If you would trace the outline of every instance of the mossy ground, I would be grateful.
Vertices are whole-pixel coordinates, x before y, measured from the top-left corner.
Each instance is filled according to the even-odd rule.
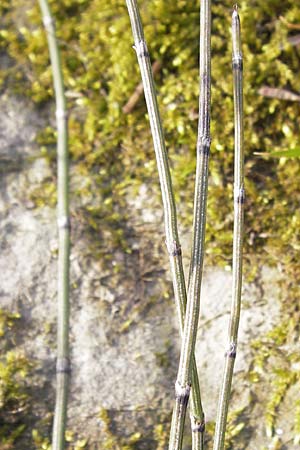
[[[64,0],[51,3],[61,45],[64,75],[68,99],[72,172],[76,181],[72,183],[73,220],[89,231],[94,253],[111,264],[111,254],[120,247],[128,254],[132,253],[128,212],[128,199],[134,197],[142,183],[147,185],[151,195],[159,195],[155,165],[144,101],[142,96],[132,112],[126,115],[122,109],[139,83],[139,78],[125,2],[98,0]],[[268,371],[274,375],[265,412],[268,434],[272,437],[276,423],[276,412],[289,387],[300,380],[293,368],[299,364],[299,353],[289,351],[285,354],[286,368],[278,367],[276,356],[286,344],[299,340],[299,308],[297,299],[300,273],[299,249],[300,211],[300,160],[262,158],[254,153],[294,148],[300,143],[299,126],[300,103],[262,97],[258,90],[265,85],[300,92],[300,47],[290,45],[287,39],[299,33],[300,8],[295,1],[267,0],[263,2],[241,0],[240,5],[243,34],[243,50],[245,62],[245,110],[246,190],[245,272],[248,279],[255,279],[261,265],[274,266],[284,274],[282,285],[282,324],[262,342],[255,343],[257,356],[253,364],[252,379],[262,379]],[[195,162],[198,91],[198,44],[199,24],[198,3],[152,0],[143,3],[142,10],[146,36],[153,61],[161,61],[162,68],[156,78],[158,94],[172,170],[180,223],[187,229],[191,224]],[[230,30],[230,5],[215,1],[213,5],[212,68],[212,144],[207,229],[207,257],[210,264],[231,265],[232,202],[233,120]],[[53,102],[53,90],[46,40],[36,2],[28,1],[25,9],[21,0],[1,1],[0,12],[3,20],[0,32],[0,47],[15,63],[0,72],[0,86],[28,96],[38,106]],[[51,163],[55,175],[55,129],[49,125],[38,137],[42,153]],[[36,206],[55,202],[55,177],[50,184],[31,194]],[[294,441],[300,443],[299,403],[295,408]]]

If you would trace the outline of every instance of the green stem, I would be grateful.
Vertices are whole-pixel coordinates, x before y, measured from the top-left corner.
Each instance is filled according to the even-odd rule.
[[[182,260],[181,249],[179,241],[177,224],[176,209],[167,154],[166,150],[162,125],[157,102],[152,70],[147,45],[144,36],[141,19],[136,0],[126,0],[128,10],[134,39],[134,46],[137,56],[141,74],[153,140],[157,163],[163,202],[165,227],[166,239],[166,243],[169,255],[174,292],[181,332],[183,333],[186,304],[186,291]],[[194,450],[203,450],[204,416],[201,403],[199,383],[194,355],[192,355],[192,380],[193,384],[191,410],[193,434],[201,434],[200,438],[194,440],[197,445]],[[184,396],[180,399],[185,402]]]
[[[183,433],[189,389],[191,382],[191,367],[195,346],[198,325],[202,276],[204,252],[208,174],[208,166],[210,147],[210,96],[211,74],[211,48],[210,44],[211,30],[211,7],[210,0],[201,0],[200,21],[200,86],[199,109],[199,118],[197,148],[197,159],[193,230],[193,241],[191,261],[189,276],[189,284],[186,313],[178,374],[176,384],[177,395],[173,414],[169,450],[180,450],[182,446]],[[187,400],[182,401],[183,395],[187,395]]]
[[[217,418],[215,433],[214,450],[223,450],[225,443],[225,434],[233,371],[236,354],[238,331],[240,317],[241,299],[242,277],[242,256],[243,234],[244,208],[245,193],[244,188],[244,166],[243,143],[243,85],[241,40],[240,33],[240,22],[237,8],[235,6],[232,17],[233,61],[234,93],[235,141],[234,187],[234,220],[233,243],[233,275],[232,300],[228,339],[228,349],[225,355],[226,358],[220,395]]]
[[[55,26],[47,0],[39,0],[40,8],[42,12],[44,26],[46,30],[52,69],[56,102],[57,140],[57,194],[58,200],[57,209],[58,231],[59,250],[58,261],[58,300],[57,361],[56,376],[57,380],[56,395],[56,403],[54,417],[52,445],[52,450],[63,450],[65,447],[65,433],[67,409],[67,399],[70,369],[69,354],[69,271],[70,237],[69,198],[68,192],[69,187],[68,139],[67,118],[67,114],[62,72],[59,49],[55,33]]]

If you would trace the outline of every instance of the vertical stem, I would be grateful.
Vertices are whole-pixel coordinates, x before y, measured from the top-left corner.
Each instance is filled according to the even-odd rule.
[[[200,82],[199,115],[197,150],[196,184],[195,188],[193,234],[193,241],[189,280],[189,284],[186,313],[178,374],[176,384],[176,400],[173,412],[169,450],[180,450],[182,446],[183,433],[187,402],[182,402],[182,396],[185,392],[187,398],[191,381],[191,364],[194,352],[198,325],[203,264],[206,220],[206,208],[208,177],[208,166],[210,147],[210,95],[211,73],[211,48],[210,44],[211,32],[211,0],[201,0],[200,21]]]
[[[56,102],[57,140],[57,195],[58,199],[57,210],[58,234],[59,247],[58,264],[58,305],[57,356],[56,377],[57,381],[56,394],[56,402],[54,418],[52,444],[52,450],[63,450],[65,447],[65,433],[67,409],[67,399],[70,370],[69,353],[69,270],[70,236],[69,199],[68,191],[69,187],[68,139],[67,120],[66,102],[65,98],[62,72],[59,49],[55,34],[55,26],[47,0],[39,0],[40,8],[42,12],[44,26],[46,30],[52,69]]]
[[[183,332],[186,303],[186,291],[182,260],[181,249],[178,233],[177,222],[176,209],[169,166],[161,120],[158,107],[153,77],[149,55],[146,42],[144,36],[141,19],[136,0],[126,0],[128,10],[134,39],[134,48],[137,54],[144,90],[156,157],[161,189],[163,203],[165,227],[166,239],[166,243],[169,255],[174,292],[181,332]],[[191,408],[192,424],[194,439],[194,450],[203,450],[204,418],[200,395],[200,391],[195,359],[193,353],[192,358],[192,380],[193,384]],[[180,396],[180,403],[188,402],[188,395],[184,392],[175,393]],[[187,390],[189,394],[190,386]]]
[[[233,243],[233,273],[232,300],[228,339],[228,347],[225,357],[225,364],[219,402],[215,434],[214,450],[223,450],[224,448],[226,425],[230,395],[234,364],[236,355],[237,343],[238,329],[240,317],[241,299],[242,275],[242,255],[243,233],[244,209],[245,194],[244,187],[244,166],[243,143],[243,88],[242,84],[243,80],[243,71],[240,30],[240,22],[237,7],[235,5],[232,17],[233,63],[234,91],[234,111],[235,133],[235,152],[234,175],[234,220]]]

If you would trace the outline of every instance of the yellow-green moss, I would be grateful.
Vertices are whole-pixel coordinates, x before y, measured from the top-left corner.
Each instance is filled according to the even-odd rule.
[[[133,450],[137,448],[136,444],[140,441],[142,437],[141,433],[137,432],[132,434],[128,439],[119,437],[114,434],[111,430],[111,420],[108,411],[102,408],[99,413],[99,417],[104,428],[105,437],[100,447],[104,450]]]
[[[132,39],[125,5],[116,0],[108,3],[103,0],[63,0],[58,7],[56,2],[51,2],[53,13],[57,19],[57,30],[61,43],[64,73],[70,111],[70,146],[73,162],[79,172],[93,179],[89,188],[97,192],[90,204],[84,208],[83,217],[101,235],[106,228],[120,233],[126,222],[126,195],[142,181],[157,184],[155,164],[147,164],[154,159],[148,123],[145,119],[145,106],[142,97],[132,114],[123,114],[122,108],[140,81],[134,54],[131,48]],[[293,253],[296,243],[289,240],[291,234],[296,242],[299,226],[297,217],[291,215],[299,201],[299,177],[293,176],[299,169],[299,162],[266,161],[254,156],[254,152],[294,147],[299,140],[297,122],[300,104],[264,98],[257,92],[262,85],[300,90],[298,71],[300,63],[297,51],[286,41],[293,33],[280,17],[293,24],[299,16],[299,7],[292,1],[284,2],[269,0],[262,4],[254,0],[241,2],[241,10],[245,64],[245,126],[247,189],[248,197],[247,231],[252,233],[251,242],[246,242],[249,252],[261,252],[264,246],[280,249],[286,245]],[[163,68],[157,79],[159,98],[174,176],[175,190],[183,223],[191,223],[192,195],[195,164],[194,152],[196,139],[198,91],[198,4],[190,5],[188,1],[178,2],[153,0],[142,6],[146,35],[153,60],[162,60]],[[223,4],[215,3],[213,7],[213,34],[212,38],[213,60],[212,155],[210,167],[211,176],[207,238],[209,255],[228,257],[231,251],[232,148],[233,142],[231,55],[230,32],[230,14]],[[20,0],[14,0],[10,6],[3,7],[5,28],[0,34],[0,43],[19,64],[6,75],[12,86],[25,92],[37,103],[44,102],[54,97],[45,37],[37,5],[33,1],[25,19],[21,25],[17,10],[22,7]],[[120,238],[114,239],[115,232],[105,242],[120,246]],[[100,226],[95,224],[91,217],[95,212]],[[44,135],[47,146],[52,132]],[[255,220],[259,216],[265,219],[260,221]]]
[[[127,201],[135,195],[141,182],[151,185],[151,192],[158,194],[157,176],[143,97],[131,114],[123,114],[122,108],[140,81],[135,55],[131,48],[132,39],[125,2],[100,0],[64,0],[51,3],[61,44],[70,118],[70,147],[73,170],[87,181],[71,194],[85,205],[74,211],[73,221],[77,221],[89,230],[95,254],[110,259],[115,247],[130,253],[131,249],[128,240],[130,216]],[[300,276],[299,244],[300,238],[300,163],[298,159],[263,160],[254,153],[295,148],[299,143],[299,103],[268,99],[259,95],[259,88],[265,85],[300,92],[300,54],[287,40],[298,32],[285,23],[299,24],[300,6],[293,0],[240,1],[245,65],[245,128],[247,192],[246,214],[245,267],[248,278],[255,278],[256,268],[265,264],[275,266],[286,274],[282,282],[282,324],[261,342],[257,343],[255,364],[262,369],[274,350],[284,342],[299,338],[298,283]],[[141,4],[146,36],[152,59],[162,61],[162,69],[157,78],[157,88],[171,163],[180,222],[190,227],[192,212],[198,94],[198,66],[199,2],[164,0],[150,0]],[[233,120],[230,30],[230,13],[222,2],[213,2],[212,69],[212,144],[207,229],[207,254],[209,263],[229,265],[231,256],[232,222],[232,172]],[[46,41],[37,4],[32,0],[26,3],[27,11],[20,19],[20,11],[24,9],[22,0],[1,1],[0,11],[3,23],[0,33],[0,46],[17,64],[0,73],[1,86],[8,84],[14,92],[25,94],[39,105],[54,99]],[[39,137],[41,152],[55,168],[55,131],[49,126]],[[55,201],[53,183],[43,193],[33,192],[33,199],[37,205]],[[278,394],[278,386],[271,389],[268,407],[274,425]],[[259,379],[259,369],[251,372],[252,379]],[[130,316],[124,324],[125,329],[132,324]],[[278,379],[285,385],[284,377],[277,373]],[[292,354],[287,359],[291,365]]]
[[[15,441],[22,435],[27,426],[22,421],[29,407],[28,394],[26,388],[26,378],[30,370],[31,365],[27,358],[22,353],[17,350],[10,350],[11,345],[10,338],[5,335],[12,331],[20,317],[19,313],[13,313],[0,309],[0,347],[1,351],[0,364],[0,420],[1,424],[0,431],[0,447],[8,450],[13,448]]]

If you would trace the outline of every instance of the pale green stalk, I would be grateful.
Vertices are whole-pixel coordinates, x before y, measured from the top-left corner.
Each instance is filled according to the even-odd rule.
[[[208,166],[210,147],[210,96],[211,74],[211,48],[210,44],[211,32],[211,5],[210,0],[201,0],[200,19],[200,82],[199,115],[197,150],[196,184],[195,188],[193,234],[193,241],[189,279],[187,304],[179,367],[176,384],[176,400],[173,412],[169,446],[169,450],[180,450],[182,446],[183,434],[186,410],[188,398],[183,404],[180,397],[188,394],[191,383],[191,363],[193,358],[197,333],[199,313],[204,252],[208,174]]]
[[[181,251],[178,234],[176,210],[169,166],[161,120],[158,107],[152,71],[149,55],[143,31],[142,24],[136,0],[126,0],[128,10],[134,39],[134,48],[137,54],[144,90],[156,157],[163,202],[165,227],[166,239],[166,243],[169,255],[175,298],[180,325],[181,332],[183,332],[186,303],[186,292]],[[203,450],[204,416],[202,409],[199,385],[194,355],[192,355],[192,381],[193,385],[192,394],[191,410],[193,433],[194,450]],[[179,404],[185,407],[188,400],[190,387],[188,387],[188,392],[176,392]]]
[[[235,152],[234,175],[234,221],[233,244],[233,274],[232,301],[228,339],[228,348],[225,355],[225,364],[219,402],[215,433],[214,450],[224,450],[226,425],[232,380],[234,364],[236,355],[238,331],[240,317],[242,278],[242,256],[243,234],[244,208],[245,193],[244,188],[244,165],[243,142],[243,91],[242,56],[240,30],[240,22],[237,10],[235,6],[232,17],[233,61],[234,91],[234,111],[235,133]]]
[[[69,173],[68,152],[68,143],[67,114],[59,47],[56,39],[54,22],[51,13],[47,0],[39,0],[40,7],[42,12],[44,26],[46,30],[51,62],[53,77],[56,102],[57,142],[57,196],[58,200],[57,211],[59,251],[58,258],[58,295],[57,355],[56,378],[57,383],[56,390],[56,403],[54,417],[52,445],[52,450],[63,450],[65,447],[65,433],[67,410],[67,401],[70,370],[69,353],[69,266],[70,244],[70,229],[68,183]]]

